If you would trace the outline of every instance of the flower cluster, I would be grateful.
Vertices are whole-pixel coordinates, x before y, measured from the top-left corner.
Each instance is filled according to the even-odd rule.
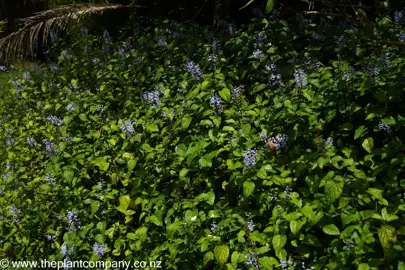
[[[252,265],[257,269],[259,269],[259,267],[258,263],[257,256],[252,256],[246,261],[246,265]]]
[[[264,33],[258,33],[256,36],[256,41],[261,42],[265,42],[267,39],[267,35]]]
[[[388,125],[381,122],[379,122],[378,127],[379,129],[384,131],[388,134],[392,134],[393,133],[392,128]]]
[[[380,57],[380,62],[381,66],[385,69],[391,68],[392,64],[391,63],[390,58],[388,53],[384,54]]]
[[[219,51],[221,48],[220,44],[219,43],[215,38],[212,43],[212,53],[216,55],[218,55]]]
[[[6,142],[7,145],[10,146],[13,144],[14,144],[15,139],[13,138],[15,137],[7,137]]]
[[[72,245],[72,246],[68,251],[67,247],[67,243],[65,242],[64,242],[61,247],[61,254],[65,257],[67,257],[71,255],[72,254],[73,254],[74,249],[74,245]]]
[[[244,162],[245,166],[250,167],[254,167],[256,165],[257,151],[258,150],[253,149],[249,149],[244,152]]]
[[[163,49],[167,49],[168,47],[166,43],[166,42],[165,38],[161,37],[159,37],[157,41],[157,46],[162,48]]]
[[[294,267],[295,265],[291,257],[287,260],[289,261],[285,260],[280,260],[280,267],[282,270],[286,270],[290,268],[288,267]]]
[[[108,43],[112,41],[112,40],[108,31],[106,30],[104,30],[103,34],[103,38],[106,43]]]
[[[405,19],[404,12],[402,11],[394,11],[393,17],[394,19],[395,24],[399,26],[401,26],[405,24]]]
[[[223,109],[222,102],[221,98],[215,93],[213,93],[210,98],[210,103],[212,107],[215,107],[218,113],[222,113]]]
[[[22,90],[22,86],[20,82],[15,80],[14,81],[13,79],[12,84],[15,86],[17,95],[18,95],[20,94]]]
[[[96,242],[93,247],[93,251],[96,256],[101,257],[105,254],[105,247],[104,245],[97,242]]]
[[[3,180],[7,180],[10,175],[9,173],[5,173],[4,175],[3,173]]]
[[[287,185],[284,191],[285,199],[290,199],[291,197],[291,196],[293,189],[288,186]]]
[[[68,226],[68,230],[71,231],[77,231],[77,229],[81,230],[82,228],[82,226],[80,226],[80,222],[79,218],[76,213],[75,211],[69,211],[67,215]]]
[[[395,35],[397,36],[395,37],[397,37],[399,42],[405,42],[405,33],[399,33]]]
[[[56,181],[55,183],[53,174],[47,174],[45,178],[45,181],[50,185],[53,187],[56,185]]]
[[[214,223],[212,224],[211,225],[211,231],[216,231],[218,229],[218,225]]]
[[[56,239],[56,235],[45,235],[46,239],[48,240],[55,241]]]
[[[268,194],[270,198],[271,202],[276,202],[280,201],[280,199],[277,194],[273,193],[268,193]]]
[[[191,77],[198,80],[202,79],[204,76],[198,65],[194,62],[190,60],[188,60],[186,64],[185,70],[190,73]]]
[[[241,91],[243,88],[243,86],[238,86],[240,87],[235,87],[233,88],[231,93],[232,97],[232,100],[235,102],[237,102],[239,97],[240,97]]]
[[[50,116],[46,118],[48,119],[47,120],[52,123],[58,126],[59,126],[63,125],[63,120],[62,120],[56,116]]]
[[[325,140],[324,144],[325,147],[329,147],[333,146],[333,138],[332,137],[328,137],[326,141]]]
[[[249,232],[253,232],[254,230],[255,225],[254,224],[253,220],[250,220],[247,226],[247,228]]]
[[[147,101],[152,103],[152,108],[156,108],[161,106],[160,95],[159,91],[148,91],[143,94],[143,99]]]
[[[62,137],[63,140],[69,144],[73,143],[72,142],[72,138],[69,136],[66,136]]]
[[[267,135],[267,131],[266,130],[262,130],[260,134],[259,134],[261,141],[264,141],[262,142],[267,143],[268,139]]]
[[[263,51],[259,49],[256,49],[253,53],[253,58],[258,59],[260,59],[263,55]]]
[[[119,55],[123,58],[125,58],[127,54],[124,48],[119,48],[118,51]]]
[[[66,109],[68,112],[73,112],[75,110],[76,106],[76,104],[72,102],[71,102],[67,104]]]
[[[38,64],[34,63],[36,64],[33,64],[33,68],[36,74],[39,76],[43,75],[43,72],[41,68]]]
[[[9,210],[12,216],[12,222],[15,222],[20,223],[21,221],[18,216],[18,215],[20,212],[20,210],[13,205],[12,205]]]
[[[350,239],[346,238],[344,241],[346,248],[350,250],[354,248],[355,247],[355,243]]]
[[[126,120],[128,121],[122,121],[121,128],[122,132],[126,133],[128,137],[129,136],[133,136],[135,134],[135,130],[134,130],[133,126],[135,123],[135,122],[131,120]]]
[[[307,77],[304,70],[302,69],[297,69],[299,70],[295,70],[294,74],[295,82],[298,86],[303,87],[307,86]]]
[[[311,38],[314,40],[319,41],[323,41],[325,38],[323,35],[315,32],[314,31],[311,35]]]
[[[211,63],[212,63],[213,68],[215,69],[217,64],[218,64],[219,60],[219,57],[218,56],[214,54],[211,54],[207,56],[207,61]]]
[[[286,146],[286,145],[288,141],[288,136],[286,135],[281,135],[283,136],[278,136],[270,138],[272,142],[273,142],[276,147],[276,149],[278,149]]]
[[[377,81],[378,79],[377,75],[378,76],[380,72],[380,71],[378,67],[370,66],[369,66],[365,68],[365,72],[367,73],[368,77],[370,77],[374,79],[374,81]]]
[[[345,47],[347,46],[349,42],[349,38],[347,36],[343,35],[342,35],[338,37],[336,37],[336,42],[338,46],[338,48]]]
[[[350,79],[350,75],[348,71],[343,71],[342,74],[345,80],[345,81],[349,81]]]
[[[267,65],[265,66],[266,70],[270,71],[271,73],[270,77],[269,78],[269,84],[272,85],[279,84],[281,81],[281,75],[276,65],[273,63],[274,64]]]

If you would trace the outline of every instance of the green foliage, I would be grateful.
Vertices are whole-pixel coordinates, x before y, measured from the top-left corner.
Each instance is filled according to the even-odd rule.
[[[62,44],[50,53],[51,62],[18,77],[12,76],[0,94],[2,126],[0,137],[4,141],[0,160],[3,176],[0,181],[0,220],[1,250],[8,251],[18,260],[94,260],[161,261],[164,269],[296,269],[300,267],[319,269],[388,269],[403,268],[404,234],[405,143],[403,88],[405,63],[402,50],[395,48],[375,48],[355,29],[324,29],[325,42],[319,54],[319,43],[311,38],[315,30],[313,24],[290,22],[269,17],[237,31],[216,36],[205,29],[165,21],[145,24],[139,19],[131,37],[113,43],[105,32],[103,40],[91,35],[78,36],[74,44]],[[333,45],[333,35],[347,36],[349,46],[340,39]],[[369,58],[358,57],[354,48],[361,48]],[[272,152],[267,145],[269,138],[276,145]],[[383,33],[394,38],[396,33]],[[374,31],[381,31],[377,22]]]

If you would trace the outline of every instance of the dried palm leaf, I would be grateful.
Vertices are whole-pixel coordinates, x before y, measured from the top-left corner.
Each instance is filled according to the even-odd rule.
[[[134,8],[131,6],[126,6],[117,4],[101,5],[79,4],[81,5],[71,5],[59,7],[58,8],[37,13],[33,16],[22,19],[19,20],[18,26],[19,30],[8,35],[0,40],[0,62],[9,62],[15,60],[17,55],[21,55],[24,58],[28,56],[35,57],[39,47],[40,45],[44,48],[48,46],[48,38],[52,30],[54,33],[67,33],[72,26],[77,26],[90,16],[101,16],[107,12],[114,12],[126,8]]]

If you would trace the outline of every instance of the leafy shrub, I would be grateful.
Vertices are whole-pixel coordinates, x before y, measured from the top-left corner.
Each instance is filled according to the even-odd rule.
[[[137,22],[133,36],[113,43],[107,31],[103,41],[82,31],[75,44],[50,58],[58,60],[24,72],[23,77],[11,79],[1,98],[3,153],[0,158],[2,167],[0,222],[2,250],[11,250],[15,259],[84,260],[161,260],[167,269],[235,269],[300,269],[352,269],[354,265],[360,269],[395,269],[404,249],[404,163],[404,64],[403,51],[397,48],[376,48],[358,29],[329,27],[320,33],[309,23],[292,23],[270,17],[253,23],[242,29],[216,35],[193,25],[182,25],[166,21],[147,25]],[[386,17],[373,26],[376,33],[397,38]]]

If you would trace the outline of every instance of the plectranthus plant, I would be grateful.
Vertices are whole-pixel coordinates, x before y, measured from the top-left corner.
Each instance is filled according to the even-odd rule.
[[[405,40],[403,11],[392,12],[390,17],[366,24],[379,40],[367,40],[358,23],[335,20],[320,25],[309,14],[286,18],[282,8],[238,28],[230,22],[221,22],[222,31],[211,32],[196,25],[137,17],[122,33],[77,29],[72,43],[63,40],[62,33],[52,33],[53,42],[45,61],[24,69],[13,64],[0,64],[0,138],[2,142],[0,161],[0,252],[13,251],[14,260],[37,258],[66,263],[80,260],[101,261],[160,261],[163,269],[353,269],[402,269],[404,265],[404,172],[405,149],[403,72],[405,60],[400,40]]]

